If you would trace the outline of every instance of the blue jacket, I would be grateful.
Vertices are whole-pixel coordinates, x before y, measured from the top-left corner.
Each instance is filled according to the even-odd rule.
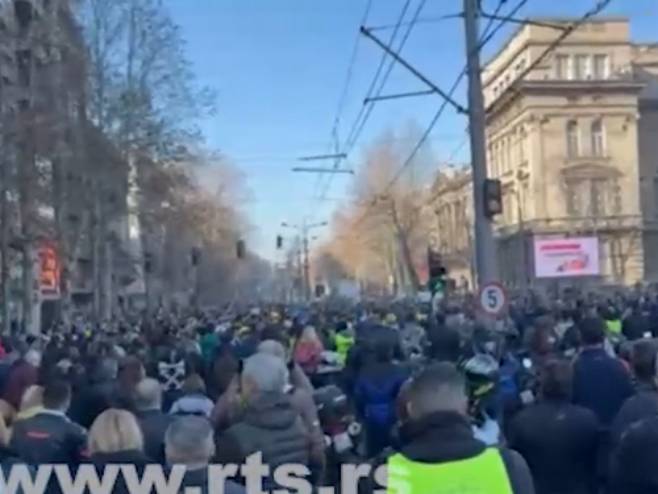
[[[384,363],[372,363],[363,369],[356,380],[354,399],[359,412],[367,424],[374,426],[387,428],[392,427],[396,420],[396,400],[401,387],[408,377],[407,371],[395,363],[388,362]]]
[[[573,388],[573,402],[593,411],[604,426],[609,427],[626,399],[633,394],[633,388],[629,372],[618,359],[610,356],[601,348],[590,348],[582,350],[574,365]]]

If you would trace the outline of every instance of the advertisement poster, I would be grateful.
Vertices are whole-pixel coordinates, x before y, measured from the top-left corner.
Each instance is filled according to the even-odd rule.
[[[539,278],[574,277],[583,276],[595,276],[600,274],[599,257],[599,245],[597,237],[564,237],[560,238],[534,238],[535,275]]]
[[[40,266],[39,281],[41,292],[43,296],[55,297],[59,295],[60,271],[60,265],[55,247],[48,245],[42,245],[39,251],[39,264]]]

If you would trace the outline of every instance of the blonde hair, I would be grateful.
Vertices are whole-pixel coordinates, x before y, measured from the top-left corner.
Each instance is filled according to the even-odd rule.
[[[108,409],[99,415],[94,422],[89,432],[88,446],[90,454],[99,453],[110,453],[129,450],[143,450],[143,437],[140,428],[134,415],[127,411],[116,409]]]
[[[44,405],[43,404],[43,395],[44,387],[36,385],[30,385],[24,392],[20,404],[20,411],[23,412],[32,408]]]

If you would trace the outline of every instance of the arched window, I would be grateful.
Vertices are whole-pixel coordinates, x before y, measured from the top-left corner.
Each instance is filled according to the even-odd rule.
[[[601,119],[597,119],[591,123],[591,150],[593,156],[605,156],[604,142],[603,125]]]
[[[576,120],[571,120],[567,123],[566,130],[567,152],[567,156],[572,158],[579,156],[580,152],[579,140],[578,129],[578,124]]]

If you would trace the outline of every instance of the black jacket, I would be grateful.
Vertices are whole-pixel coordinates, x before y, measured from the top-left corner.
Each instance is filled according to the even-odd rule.
[[[612,446],[617,444],[625,430],[634,423],[644,419],[658,414],[658,390],[654,386],[642,385],[638,387],[636,393],[625,401],[612,424],[611,433]]]
[[[627,339],[633,341],[643,338],[645,333],[650,333],[651,331],[649,319],[641,313],[635,312],[626,317],[622,322],[622,333]]]
[[[452,412],[438,412],[418,421],[404,424],[399,430],[400,446],[397,451],[412,461],[437,464],[469,459],[479,455],[485,451],[486,445],[474,437],[471,426],[467,419],[459,414]],[[514,494],[534,494],[534,490],[532,478],[528,467],[523,457],[513,450],[501,448],[500,451]],[[371,478],[360,485],[360,492],[364,494],[378,491],[381,487]],[[392,451],[379,456],[374,462],[374,469],[387,461]]]
[[[17,421],[14,425],[10,445],[17,455],[26,462],[33,465],[48,463],[75,465],[80,463],[83,458],[86,445],[86,434],[83,428],[71,421],[65,415],[51,411],[43,411],[28,419]]]
[[[520,412],[511,422],[508,432],[509,445],[523,456],[528,463],[534,479],[537,494],[582,494],[594,492],[597,461],[597,451],[600,435],[600,424],[594,413],[587,409],[565,402],[540,402]]]
[[[165,436],[167,429],[172,422],[174,418],[158,410],[144,410],[135,412],[137,418],[143,435],[144,443],[144,451],[147,456],[156,462],[165,465],[165,453],[164,446]]]
[[[190,469],[186,470],[182,483],[180,491],[181,493],[185,493],[188,487],[195,488],[200,488],[200,494],[208,494],[208,467],[204,468],[196,469]],[[224,481],[224,488],[223,492],[226,494],[245,494],[246,492],[245,488],[231,480],[229,479]]]
[[[587,348],[582,350],[575,362],[573,374],[573,403],[585,407],[593,411],[604,426],[608,428],[627,398],[633,394],[633,389],[629,372],[618,359],[608,355],[603,348]]]
[[[272,473],[279,465],[296,463],[309,466],[311,442],[300,415],[292,406],[289,397],[282,393],[266,393],[259,396],[248,406],[240,422],[232,426],[217,438],[217,463],[224,464],[231,463],[242,464],[249,455],[258,452],[262,452],[262,462],[270,467]],[[271,479],[264,479],[264,488],[275,487]]]
[[[658,415],[633,424],[623,433],[619,444],[613,452],[611,467],[609,494],[653,494],[658,492]]]
[[[96,453],[91,456],[90,460],[96,469],[100,478],[102,478],[103,472],[106,466],[111,465],[120,465],[125,464],[130,465],[134,465],[138,480],[141,480],[142,476],[146,467],[151,461],[144,453],[138,450],[125,450],[111,453]],[[120,473],[112,491],[113,494],[131,494],[124,480],[122,472]]]

